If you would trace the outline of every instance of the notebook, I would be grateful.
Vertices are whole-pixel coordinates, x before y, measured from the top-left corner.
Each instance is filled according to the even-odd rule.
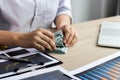
[[[103,22],[101,25],[101,27],[98,40],[98,45],[101,46],[114,47],[120,48],[120,22]]]

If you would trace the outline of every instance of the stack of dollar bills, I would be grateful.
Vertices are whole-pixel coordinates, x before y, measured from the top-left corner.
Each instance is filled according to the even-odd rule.
[[[64,44],[63,40],[64,36],[62,30],[59,30],[54,33],[55,37],[56,50],[50,51],[48,52],[57,53],[63,53],[63,54],[67,52],[68,49]]]

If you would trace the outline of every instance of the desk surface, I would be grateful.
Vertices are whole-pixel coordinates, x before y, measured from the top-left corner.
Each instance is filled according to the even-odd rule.
[[[102,47],[97,46],[97,41],[99,33],[100,27],[101,22],[106,21],[115,21],[120,22],[120,16],[115,16],[117,17],[113,17],[102,19],[91,21],[81,23],[73,25],[78,31],[79,36],[79,40],[73,47],[69,48],[68,52],[66,52],[68,53],[64,55],[60,54],[62,55],[58,54],[50,54],[53,56],[61,60],[62,62],[63,60],[63,64],[61,66],[66,69],[70,71],[81,67],[87,64],[97,60],[103,57],[113,54],[115,52],[119,51],[119,49],[112,48]]]

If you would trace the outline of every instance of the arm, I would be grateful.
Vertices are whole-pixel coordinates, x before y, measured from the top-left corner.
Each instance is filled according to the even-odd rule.
[[[76,30],[72,27],[71,26],[71,21],[72,23],[71,18],[72,17],[71,13],[70,0],[61,0],[58,11],[57,16],[55,20],[55,23],[58,30],[60,29],[63,30],[64,34],[65,38],[64,36],[64,41],[65,45],[69,47],[70,46],[74,45],[77,41],[78,37],[77,36]]]
[[[58,30],[61,26],[67,25],[70,25],[71,23],[71,19],[68,15],[62,14],[58,16],[57,17],[55,21],[55,23]]]
[[[59,29],[63,30],[65,38],[64,36],[64,42],[67,47],[73,46],[77,41],[78,39],[77,31],[72,27],[71,26],[70,22],[71,23],[70,17],[67,15],[60,15],[56,18],[55,23],[58,31]]]
[[[36,30],[32,32],[25,33],[21,33],[6,31],[2,31],[1,29],[0,34],[0,45],[14,46],[18,46],[26,48],[35,48],[41,51],[45,51],[45,49],[52,50],[53,50],[57,47],[55,47],[54,38],[54,34],[51,32],[47,30],[43,29],[40,29]]]
[[[0,30],[0,45],[8,45],[6,46],[14,45],[15,47],[16,43],[15,44],[17,37],[19,34],[14,32],[6,31],[4,31]]]

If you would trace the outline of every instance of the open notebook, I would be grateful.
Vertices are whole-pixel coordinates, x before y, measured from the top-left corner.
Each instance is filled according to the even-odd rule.
[[[120,48],[120,22],[104,22],[101,24],[100,35],[99,33],[98,44],[99,46],[103,46],[114,47]]]

